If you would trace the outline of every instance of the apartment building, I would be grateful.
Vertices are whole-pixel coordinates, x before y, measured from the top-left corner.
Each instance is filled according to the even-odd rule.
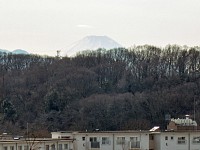
[[[200,129],[196,122],[196,121],[193,120],[189,118],[189,115],[186,115],[186,118],[182,119],[176,119],[172,118],[169,123],[166,130],[162,132],[158,132],[152,133],[154,137],[154,140],[155,150],[200,150]]]
[[[55,139],[69,138],[74,139],[73,146],[74,150],[200,150],[200,132],[199,127],[195,121],[191,120],[187,114],[185,119],[172,119],[170,120],[166,130],[160,131],[159,127],[155,127],[148,131],[98,131],[98,130],[91,132],[52,132],[52,138]]]
[[[73,150],[73,140],[71,139],[61,139],[43,138],[31,138],[15,137],[6,135],[2,135],[1,137],[0,135],[0,150]]]
[[[161,131],[163,132],[157,131],[105,131],[83,132],[67,132],[63,131],[59,132],[52,132],[52,138],[29,139],[21,138],[0,138],[0,150],[200,150],[200,130],[194,130],[192,131]]]
[[[159,127],[157,126],[148,131],[140,131],[142,130],[134,131],[130,130],[126,131],[101,131],[97,130],[89,132],[89,131],[82,132],[82,131],[75,132],[73,131],[68,132],[66,131],[52,132],[52,138],[40,138],[34,139],[19,137],[14,137],[6,134],[0,135],[0,150],[200,150],[200,132],[199,127],[195,121],[194,121],[187,116],[185,119],[171,119],[165,131],[160,131]]]
[[[151,145],[151,136],[151,132],[149,131],[95,131],[93,132],[52,132],[52,138],[60,138],[58,139],[67,138],[73,138],[74,140],[73,144],[74,148],[74,150],[147,150],[151,149],[153,150],[153,145]]]
[[[154,136],[155,150],[200,150],[200,131],[177,131],[173,132],[169,131],[171,132],[166,132],[154,133]]]

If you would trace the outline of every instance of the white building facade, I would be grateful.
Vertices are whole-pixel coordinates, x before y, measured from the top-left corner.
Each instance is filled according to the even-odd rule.
[[[147,131],[109,131],[101,132],[97,131],[99,132],[71,132],[73,133],[65,132],[52,132],[52,138],[73,138],[74,140],[73,145],[74,143],[74,150],[147,150],[151,149],[153,150],[154,149],[149,147],[151,147],[150,136],[151,132]]]
[[[70,138],[74,139],[73,144],[73,150],[200,150],[200,130],[195,130],[197,131],[191,130],[193,131],[166,131],[160,132],[152,131],[154,132],[144,131],[118,131],[112,132],[114,131],[100,132],[52,132],[52,138]]]
[[[172,131],[168,132],[164,132],[154,133],[154,140],[155,150],[200,150],[200,131],[174,131],[170,132]]]
[[[166,131],[160,132],[152,131],[154,132],[146,131],[106,131],[84,132],[52,132],[52,138],[32,139],[27,140],[23,138],[19,139],[10,139],[4,138],[0,139],[0,150],[200,150],[200,130],[193,130],[191,131]]]
[[[13,140],[15,139],[10,139],[2,140],[1,138],[0,143],[0,150],[73,150],[73,145],[72,140],[50,139],[28,139],[30,140],[25,139],[21,139]]]

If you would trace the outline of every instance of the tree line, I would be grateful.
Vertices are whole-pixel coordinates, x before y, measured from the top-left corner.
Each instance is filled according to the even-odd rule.
[[[0,56],[0,116],[1,132],[10,132],[17,133],[24,132],[28,122],[31,130],[41,136],[51,131],[64,130],[92,130],[96,129],[105,130],[114,130],[139,129],[143,130],[148,129],[156,125],[160,126],[164,129],[166,125],[165,115],[168,114],[175,118],[180,118],[189,113],[194,118],[194,104],[197,123],[200,117],[199,107],[200,103],[199,99],[200,95],[200,47],[192,47],[173,45],[169,45],[163,48],[149,45],[135,46],[130,49],[120,48],[108,50],[102,49],[95,51],[88,50],[78,54],[74,57],[65,57],[61,58],[35,55],[17,55],[1,53]]]

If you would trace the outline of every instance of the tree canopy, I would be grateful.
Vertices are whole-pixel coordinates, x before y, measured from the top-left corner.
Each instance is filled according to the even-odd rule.
[[[62,58],[32,55],[17,55],[1,53],[0,56],[0,117],[1,131],[14,132],[25,132],[27,121],[34,132],[44,131],[69,130],[93,130],[97,128],[101,130],[147,129],[153,126],[158,125],[164,128],[166,124],[165,115],[169,114],[173,117],[177,118],[189,114],[194,118],[194,104],[196,109],[196,121],[200,122],[200,62],[200,47],[192,47],[173,45],[169,45],[164,48],[161,48],[149,45],[137,46],[130,49],[120,48],[109,50],[99,49],[96,51],[85,51],[72,58],[66,57]]]

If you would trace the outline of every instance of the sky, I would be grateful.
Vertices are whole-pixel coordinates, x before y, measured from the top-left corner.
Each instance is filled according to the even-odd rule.
[[[175,44],[193,46],[200,46],[200,0],[0,0],[0,49],[14,50],[15,49],[24,49],[31,53],[43,54],[54,56],[57,50],[66,51],[70,45],[88,35],[106,35],[113,39],[125,47],[129,47],[135,45],[140,45],[147,44],[159,46],[165,46],[168,44]]]

